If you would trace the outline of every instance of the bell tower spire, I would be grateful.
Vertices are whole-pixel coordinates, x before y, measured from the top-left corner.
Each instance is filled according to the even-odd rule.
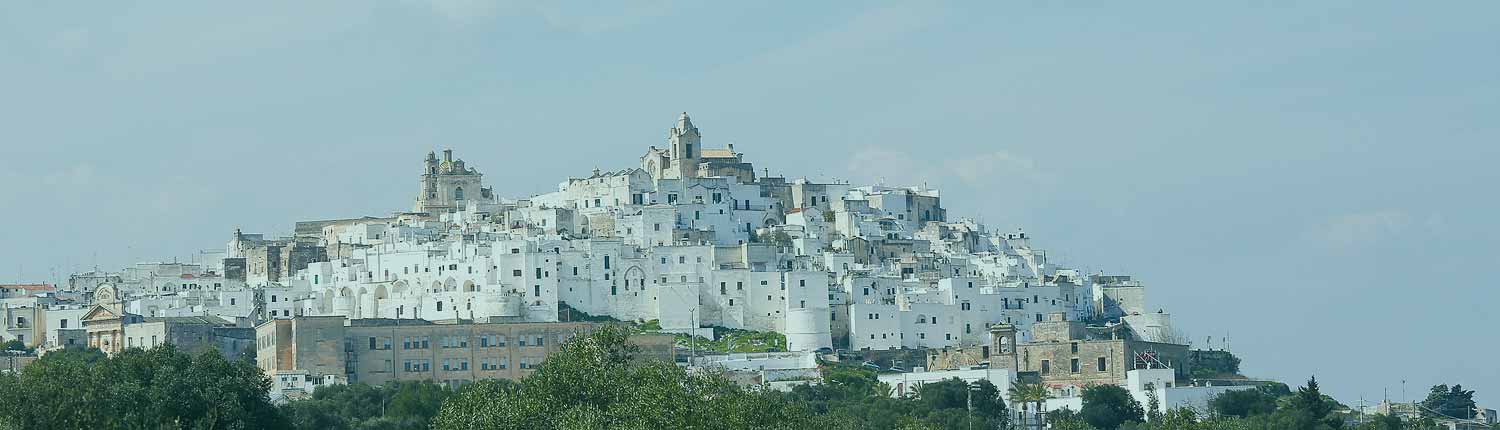
[[[701,135],[697,127],[693,125],[687,112],[682,112],[675,126],[669,130],[670,168],[679,178],[697,177],[698,167],[701,151]]]

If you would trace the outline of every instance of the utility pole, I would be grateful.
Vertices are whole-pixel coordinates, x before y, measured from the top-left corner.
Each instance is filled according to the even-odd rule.
[[[968,414],[966,417],[966,421],[968,422],[968,426],[969,430],[973,430],[973,424],[972,420],[973,410],[972,395],[975,388],[971,382],[966,388],[966,399]]]
[[[697,327],[696,316],[696,308],[690,309],[690,318],[693,322],[689,332],[690,340],[690,349],[689,366],[693,365],[692,359],[696,357],[696,331]]]
[[[1366,402],[1362,394],[1360,400],[1360,406],[1359,411],[1357,417],[1357,424],[1364,424],[1364,413],[1366,406]]]

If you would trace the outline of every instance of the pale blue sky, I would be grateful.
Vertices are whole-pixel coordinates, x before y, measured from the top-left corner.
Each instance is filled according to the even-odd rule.
[[[0,281],[37,280],[73,268],[188,256],[195,249],[221,247],[233,229],[285,234],[294,220],[384,214],[409,207],[425,152],[450,146],[504,196],[522,196],[550,189],[567,176],[631,166],[647,145],[660,144],[678,112],[690,111],[710,148],[728,143],[774,174],[941,186],[952,216],[980,216],[995,229],[1022,228],[1070,264],[1135,275],[1151,285],[1151,299],[1196,339],[1229,334],[1248,374],[1300,383],[1313,373],[1344,402],[1399,395],[1403,378],[1413,398],[1435,383],[1463,383],[1486,401],[1500,401],[1495,283],[1487,271],[1500,266],[1495,218],[1500,134],[1500,2],[1322,2],[1298,5],[1210,3],[1084,5],[1025,3],[680,2],[664,1],[578,3],[449,1],[206,3],[199,2],[9,3],[0,6],[0,185]]]

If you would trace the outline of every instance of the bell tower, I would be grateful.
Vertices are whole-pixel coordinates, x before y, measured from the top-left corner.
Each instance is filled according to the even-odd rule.
[[[689,178],[697,176],[698,166],[700,160],[701,146],[701,136],[699,130],[692,123],[687,113],[683,112],[675,126],[669,130],[670,165],[668,170],[679,178]]]
[[[1017,328],[1009,323],[996,323],[989,328],[993,340],[990,364],[990,369],[1009,369],[1014,376],[1019,370],[1017,343]]]

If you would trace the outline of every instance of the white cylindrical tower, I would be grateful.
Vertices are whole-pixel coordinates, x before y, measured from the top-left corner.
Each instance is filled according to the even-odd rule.
[[[829,312],[829,308],[802,308],[789,310],[785,319],[785,334],[789,351],[811,351],[821,348],[832,347]]]

